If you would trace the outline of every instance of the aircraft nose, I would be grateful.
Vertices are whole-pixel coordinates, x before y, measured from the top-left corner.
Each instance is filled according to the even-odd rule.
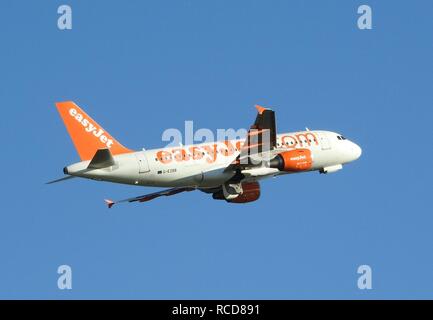
[[[353,156],[354,158],[354,160],[356,160],[361,156],[362,152],[362,150],[360,146],[354,143],[352,143],[352,148],[351,146]]]

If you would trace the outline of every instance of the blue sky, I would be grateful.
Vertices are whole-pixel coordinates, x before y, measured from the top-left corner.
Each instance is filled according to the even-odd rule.
[[[433,85],[433,3],[429,1],[178,1],[1,1],[0,6],[0,90],[2,153],[0,248],[0,298],[151,298],[244,299],[341,298],[369,299],[386,298],[433,298],[433,213],[431,208]],[[76,179],[47,187],[44,182],[62,176],[62,167],[79,160],[53,103],[73,99],[122,143],[134,149],[162,146],[161,135],[166,128],[183,128],[184,120],[194,120],[195,128],[244,128],[254,121],[256,103],[275,108],[279,132],[321,128],[339,132],[363,146],[363,157],[334,175],[302,174],[264,181],[261,200],[241,206],[213,200],[206,194],[194,192],[141,204],[124,205],[108,210],[102,200],[107,197],[116,199],[148,193],[155,190]],[[73,9],[73,30],[57,30],[57,6],[67,2]],[[65,264],[73,267],[73,290],[60,291],[57,287],[57,266]],[[357,29],[357,7],[363,3],[373,7],[373,30]],[[373,269],[373,290],[357,289],[357,268],[366,263]]]

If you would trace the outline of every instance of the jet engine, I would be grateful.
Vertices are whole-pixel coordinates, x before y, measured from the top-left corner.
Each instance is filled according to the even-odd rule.
[[[221,200],[225,200],[231,203],[244,203],[256,201],[260,196],[260,186],[258,182],[243,182],[236,186],[231,184],[223,185],[221,190],[213,193],[213,199]]]
[[[249,182],[247,183],[242,183],[243,193],[241,194],[237,197],[228,201],[228,202],[235,203],[244,203],[256,201],[260,196],[260,186],[258,182]]]
[[[292,172],[303,171],[311,169],[313,163],[312,158],[311,151],[308,149],[296,149],[294,150],[287,151],[279,154],[274,158],[270,160],[270,168],[276,168],[281,171]]]

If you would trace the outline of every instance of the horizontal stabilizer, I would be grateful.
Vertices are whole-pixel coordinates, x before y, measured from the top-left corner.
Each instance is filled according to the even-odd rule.
[[[114,165],[115,163],[112,155],[109,149],[98,149],[88,166],[89,169],[99,169],[109,167]]]
[[[44,183],[47,184],[51,184],[55,183],[60,182],[74,178],[76,177],[74,176],[68,176],[61,178]]]
[[[109,208],[111,208],[115,203],[115,202],[109,199],[106,199],[104,200],[108,207]]]

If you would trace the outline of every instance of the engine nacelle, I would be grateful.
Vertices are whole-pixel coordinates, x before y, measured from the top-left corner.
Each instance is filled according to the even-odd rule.
[[[270,168],[276,168],[281,171],[293,172],[302,171],[308,170],[312,168],[313,161],[310,149],[296,149],[294,150],[287,151],[279,154],[274,158],[270,160]]]
[[[241,195],[240,193],[236,198],[228,200],[225,200],[231,203],[243,203],[252,202],[258,200],[260,196],[260,186],[258,182],[244,182],[246,183],[242,183],[242,187],[243,191]]]
[[[227,193],[227,190],[224,190],[224,186],[220,191],[213,193],[213,199],[220,200],[225,200],[231,203],[245,203],[255,201],[260,197],[260,187],[259,183],[255,182],[245,182],[241,184],[241,192],[237,194],[235,193]]]

